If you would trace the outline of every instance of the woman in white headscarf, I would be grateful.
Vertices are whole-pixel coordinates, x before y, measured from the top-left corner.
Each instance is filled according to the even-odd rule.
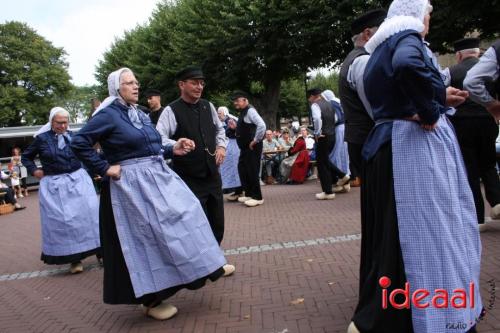
[[[136,108],[140,86],[131,69],[123,68],[110,74],[108,78],[109,97],[105,99],[88,122],[73,139],[71,145],[74,152],[92,172],[107,178],[103,183],[101,191],[100,222],[104,264],[104,302],[110,304],[142,304],[145,314],[159,320],[169,319],[177,313],[176,307],[163,301],[182,289],[197,289],[203,287],[207,279],[215,280],[224,274],[223,266],[226,262],[199,201],[175,172],[168,167],[163,158],[171,158],[173,154],[183,155],[195,148],[192,140],[179,139],[175,145],[161,146],[161,137],[146,114]],[[105,158],[101,158],[92,147],[99,141]]]
[[[236,129],[238,118],[230,114],[228,107],[222,106],[217,109],[219,119],[224,123],[224,127],[226,132],[226,136],[229,140],[226,150],[226,156],[224,162],[221,164],[220,169],[223,190],[234,191],[227,196],[227,200],[232,201],[236,201],[241,196],[243,191],[242,189],[238,171],[238,163],[240,151],[236,141]]]
[[[22,153],[22,162],[30,174],[40,179],[39,197],[42,232],[42,250],[41,259],[47,264],[71,264],[70,269],[71,273],[78,273],[84,270],[80,260],[95,254],[100,255],[100,247],[98,217],[98,200],[90,178],[81,163],[73,153],[69,144],[73,136],[72,132],[68,130],[69,112],[60,107],[55,107],[50,111],[49,122],[35,133],[35,141]],[[42,167],[38,168],[33,160],[39,156]]]
[[[427,33],[432,7],[427,0],[393,0],[386,19],[364,48],[371,54],[364,73],[364,85],[367,98],[371,106],[376,124],[363,148],[364,170],[362,193],[362,233],[359,301],[348,332],[389,332],[400,333],[475,332],[475,325],[482,312],[479,282],[481,247],[473,199],[456,136],[445,114],[450,109],[447,105],[456,106],[465,100],[467,93],[453,88],[446,89],[439,72],[426,52],[422,37]],[[455,297],[463,292],[467,299]],[[395,294],[395,289],[405,290]]]
[[[341,101],[335,95],[333,91],[329,90],[324,90],[321,95],[323,99],[330,102],[332,107],[335,112],[335,145],[329,155],[329,161],[345,174],[350,175],[348,149],[347,142],[344,141],[345,123],[344,113],[341,106]],[[350,191],[350,184],[348,183],[343,185],[336,185],[333,189],[333,193],[345,193]]]

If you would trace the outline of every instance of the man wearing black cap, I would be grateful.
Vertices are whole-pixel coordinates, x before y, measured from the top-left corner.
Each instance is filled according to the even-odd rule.
[[[234,106],[240,113],[237,124],[236,133],[236,137],[237,143],[240,149],[240,155],[238,163],[238,171],[242,187],[245,192],[245,196],[238,198],[238,202],[244,203],[247,207],[254,207],[264,204],[261,191],[259,177],[260,163],[263,147],[263,139],[266,129],[265,123],[253,106],[249,104],[247,96],[244,92],[238,91],[231,96]]]
[[[364,143],[370,131],[374,125],[371,113],[371,109],[364,92],[363,79],[364,70],[369,58],[364,46],[373,35],[386,16],[386,12],[381,9],[377,9],[368,12],[358,17],[352,22],[351,27],[352,39],[355,47],[345,58],[341,67],[339,81],[339,97],[341,101],[345,116],[345,140],[348,144],[348,149],[352,182],[350,186],[360,186],[361,177],[361,151]]]
[[[468,98],[465,102],[456,108],[456,113],[450,119],[454,126],[463,157],[468,176],[468,180],[473,194],[480,231],[485,231],[484,203],[481,190],[480,181],[483,180],[486,198],[492,207],[492,218],[500,218],[500,183],[496,169],[496,153],[495,142],[499,132],[498,126],[495,120],[486,108]],[[465,38],[454,42],[454,48],[458,65],[450,67],[451,86],[462,90],[464,80],[469,70],[479,62],[480,51],[479,46],[480,40],[476,38]],[[490,93],[494,93],[490,88]]]
[[[312,119],[314,127],[314,134],[316,142],[316,157],[318,173],[321,185],[322,192],[315,195],[318,200],[330,200],[335,198],[332,187],[333,183],[339,186],[343,186],[349,182],[349,176],[342,172],[334,165],[330,161],[329,156],[335,145],[335,111],[332,107],[331,103],[325,100],[321,97],[322,89],[314,88],[307,91],[307,96],[308,100],[311,104]]]
[[[205,85],[204,76],[200,68],[191,66],[179,71],[175,77],[180,93],[180,97],[165,108],[158,121],[157,128],[162,137],[162,144],[172,143],[181,138],[188,138],[194,141],[195,145],[194,150],[183,156],[173,156],[173,169],[189,187],[199,200],[206,214],[215,237],[220,245],[224,234],[224,218],[222,184],[218,167],[224,160],[227,141],[223,125],[219,119],[214,105],[201,97]],[[236,268],[232,265],[224,265],[225,276],[232,274]]]
[[[159,90],[153,89],[148,89],[145,93],[149,107],[150,111],[149,116],[151,120],[151,122],[155,125],[155,127],[158,122],[160,116],[163,111],[163,109],[161,105],[161,93]]]

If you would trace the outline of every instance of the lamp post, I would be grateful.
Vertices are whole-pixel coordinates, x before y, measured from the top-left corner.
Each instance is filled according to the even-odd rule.
[[[306,102],[306,111],[308,115],[309,126],[310,125],[312,124],[312,117],[309,102],[307,98],[307,94],[308,88],[307,82],[311,77],[306,73],[304,77],[304,83]],[[300,118],[299,121],[301,124]]]

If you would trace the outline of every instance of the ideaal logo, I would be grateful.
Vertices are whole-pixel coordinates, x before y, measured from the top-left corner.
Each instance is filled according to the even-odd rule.
[[[428,308],[430,306],[437,308],[449,308],[450,306],[457,309],[462,308],[475,308],[474,282],[469,283],[468,290],[460,288],[454,289],[452,292],[451,299],[449,292],[445,289],[436,289],[433,294],[431,295],[431,291],[424,289],[417,289],[410,295],[410,284],[406,281],[404,289],[394,289],[389,293],[387,289],[391,284],[390,278],[384,276],[379,279],[379,285],[383,288],[382,293],[382,308],[387,309],[389,304],[396,309],[410,309],[410,301],[413,307],[420,309]],[[398,295],[403,299],[402,303],[395,302]],[[432,296],[430,302],[425,300],[428,296]]]
[[[410,297],[409,291],[410,287],[409,283],[405,283],[405,289],[395,289],[390,293],[388,299],[388,292],[387,288],[391,285],[391,280],[385,276],[379,279],[379,285],[383,288],[382,293],[382,305],[383,309],[387,309],[389,303],[394,309],[410,309],[410,300],[414,307],[422,309],[431,306],[438,308],[448,308],[450,304],[454,308],[466,308],[468,303],[470,308],[474,308],[474,282],[470,282],[468,292],[468,298],[466,289],[453,289],[453,296],[449,300],[449,293],[444,289],[436,289],[430,302],[421,302],[432,293],[425,289],[418,289],[414,291]],[[494,279],[487,280],[489,287],[489,296],[488,304],[482,311],[480,317],[476,319],[476,324],[485,318],[486,311],[493,310],[496,300],[496,284]],[[458,330],[463,330],[468,328],[467,324],[463,322],[447,323],[445,329]],[[396,303],[396,297],[401,294],[404,299],[403,303]],[[471,322],[469,326],[472,327],[475,322]]]

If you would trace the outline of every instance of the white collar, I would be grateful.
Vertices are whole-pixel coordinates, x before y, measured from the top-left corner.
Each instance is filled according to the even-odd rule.
[[[414,17],[410,16],[395,16],[383,22],[371,39],[365,44],[365,48],[367,52],[371,54],[377,47],[390,37],[400,32],[407,30],[414,30],[420,32],[424,30],[424,26],[423,22]]]

